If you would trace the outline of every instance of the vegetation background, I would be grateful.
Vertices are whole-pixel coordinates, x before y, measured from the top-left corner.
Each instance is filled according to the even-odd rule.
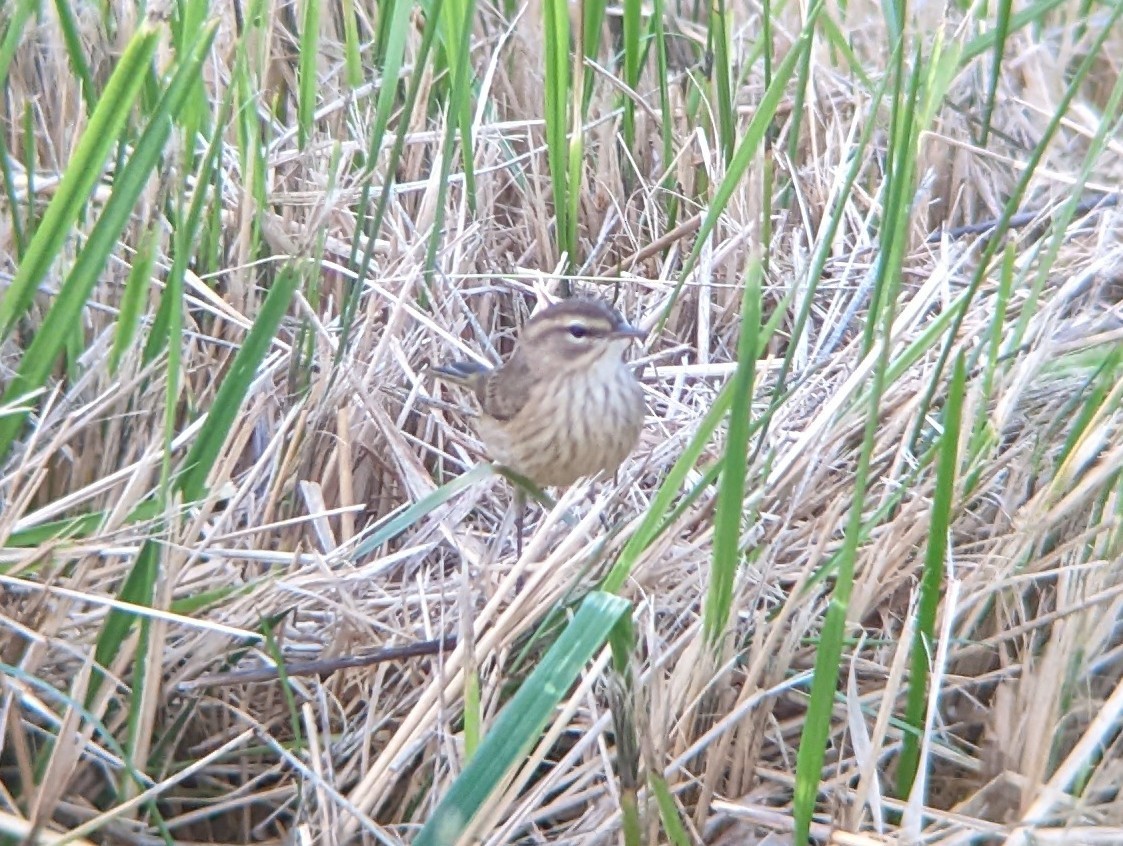
[[[127,3],[8,0],[0,10],[0,822],[5,842],[522,843],[1121,843],[1122,574],[1120,177],[1123,171],[1121,0],[714,2],[382,0]],[[537,303],[574,292],[607,297],[652,334],[640,361],[651,414],[643,442],[615,479],[580,484],[532,512],[522,556],[517,556],[508,483],[480,461],[464,397],[433,384],[427,364],[467,353],[497,359]]]

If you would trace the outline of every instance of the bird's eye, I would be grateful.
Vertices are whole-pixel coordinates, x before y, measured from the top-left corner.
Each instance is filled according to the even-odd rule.
[[[568,329],[569,334],[574,338],[585,338],[588,334],[588,328],[582,324],[574,323],[569,326]]]

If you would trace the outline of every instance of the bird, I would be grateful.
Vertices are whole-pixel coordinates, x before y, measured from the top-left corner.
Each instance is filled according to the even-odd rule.
[[[532,317],[523,327],[512,355],[497,368],[474,361],[457,361],[431,368],[440,379],[468,388],[474,395],[480,408],[477,432],[489,458],[540,487],[563,487],[599,473],[613,474],[635,448],[644,424],[646,405],[641,386],[623,355],[632,342],[643,341],[648,333],[627,323],[615,309],[599,299],[573,298],[555,303]],[[521,556],[523,492],[516,488],[517,544]]]

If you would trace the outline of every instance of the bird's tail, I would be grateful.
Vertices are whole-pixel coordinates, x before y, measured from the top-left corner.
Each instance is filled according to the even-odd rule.
[[[454,383],[463,385],[475,390],[491,370],[488,366],[474,361],[457,361],[442,365],[432,366],[431,371],[441,378]]]

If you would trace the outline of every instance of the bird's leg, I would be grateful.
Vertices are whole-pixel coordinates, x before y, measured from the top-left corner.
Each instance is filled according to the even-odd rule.
[[[603,510],[598,516],[602,527],[605,533],[611,532],[611,526]]]
[[[524,518],[528,496],[539,502],[552,504],[549,498],[536,486],[530,480],[507,467],[496,463],[495,469],[508,480],[513,491],[513,507],[515,511],[516,527],[516,549],[518,557],[522,558]]]
[[[586,491],[584,499],[588,503],[590,507],[596,507],[596,502],[598,489],[602,485],[595,481],[591,483]],[[606,533],[610,531],[610,525],[606,517],[604,509],[601,509],[598,516],[602,528]]]
[[[524,515],[526,503],[525,491],[518,485],[514,485],[514,491],[513,506],[515,510],[516,530],[516,542],[517,558],[521,559],[523,548]]]
[[[606,533],[610,533],[612,529],[604,510],[603,510],[598,514],[602,528]],[[619,483],[619,469],[613,472],[612,480],[613,490],[616,491]],[[590,499],[593,500],[592,491],[590,491]]]

